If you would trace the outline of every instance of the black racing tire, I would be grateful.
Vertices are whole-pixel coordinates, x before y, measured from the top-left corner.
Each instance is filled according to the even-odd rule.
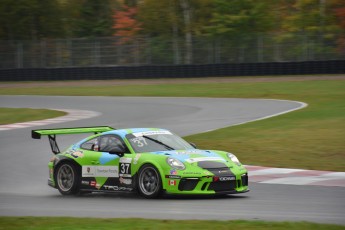
[[[75,164],[68,162],[64,162],[60,164],[56,167],[55,174],[55,180],[56,186],[61,194],[64,195],[75,195],[79,193],[80,178],[80,174]]]
[[[150,164],[145,164],[140,168],[137,179],[137,187],[139,194],[146,198],[156,198],[160,196],[162,192],[162,180],[159,172],[157,168],[154,166]]]

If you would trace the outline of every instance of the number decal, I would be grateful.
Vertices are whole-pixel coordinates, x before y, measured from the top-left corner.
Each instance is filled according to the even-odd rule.
[[[132,140],[137,146],[141,148],[142,147],[146,146],[147,144],[146,140],[144,139],[146,138],[140,137],[136,137],[138,138],[133,138]]]
[[[131,174],[130,163],[120,163],[120,173],[123,174]]]

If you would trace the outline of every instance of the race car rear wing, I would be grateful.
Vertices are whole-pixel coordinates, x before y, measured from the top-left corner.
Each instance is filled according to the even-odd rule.
[[[113,130],[115,130],[114,128],[107,126],[99,126],[97,127],[85,127],[69,128],[49,129],[32,130],[32,131],[31,135],[33,139],[41,139],[42,134],[43,135],[47,135],[49,140],[50,145],[53,153],[56,154],[60,153],[60,152],[56,139],[56,135],[73,134],[91,133],[95,133],[95,134]]]

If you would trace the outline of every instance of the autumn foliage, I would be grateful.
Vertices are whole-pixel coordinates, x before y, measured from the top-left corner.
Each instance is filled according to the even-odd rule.
[[[245,47],[258,43],[257,38],[267,36],[288,46],[291,41],[302,42],[304,38],[308,41],[309,48],[304,45],[295,49],[289,49],[297,53],[302,53],[307,49],[320,54],[330,49],[338,48],[340,55],[345,56],[345,0],[187,0],[47,0],[43,1],[35,0],[1,0],[0,9],[0,40],[34,40],[52,38],[94,38],[115,36],[118,40],[118,44],[130,43],[139,37],[147,38],[162,39],[166,42],[160,44],[153,42],[150,50],[161,50],[168,47],[170,41],[177,55],[185,56],[184,60],[192,59],[189,54],[196,51],[192,47],[198,40],[213,39],[217,41],[222,41],[230,47]],[[181,50],[176,49],[183,44]],[[181,59],[177,57],[176,62]]]
[[[115,30],[114,36],[116,36],[120,37],[120,43],[125,43],[129,41],[135,37],[135,36],[142,28],[141,29],[142,24],[136,20],[136,16],[138,11],[139,10],[135,7],[122,6],[122,10],[115,10],[113,15],[114,21],[113,29]]]
[[[339,23],[340,27],[345,30],[345,7],[343,7],[335,10],[336,15]],[[344,52],[345,54],[345,35],[339,37],[337,41],[338,47],[339,52]]]

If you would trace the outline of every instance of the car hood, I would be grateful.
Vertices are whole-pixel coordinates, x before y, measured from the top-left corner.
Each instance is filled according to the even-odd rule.
[[[162,151],[156,152],[153,154],[160,154],[168,156],[179,160],[183,162],[186,162],[191,164],[201,162],[227,162],[231,161],[225,158],[220,154],[216,153],[215,151],[207,150],[191,149],[193,150],[182,150]]]

